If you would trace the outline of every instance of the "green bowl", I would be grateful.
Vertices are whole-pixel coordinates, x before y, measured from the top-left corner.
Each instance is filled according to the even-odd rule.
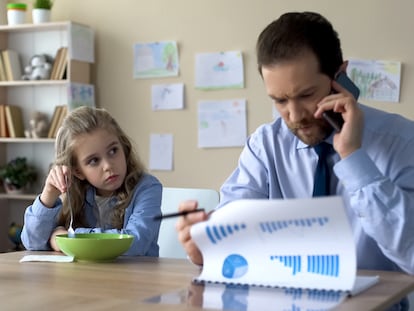
[[[57,244],[62,251],[64,253],[69,256],[73,256],[76,261],[92,261],[97,262],[112,261],[114,260],[128,250],[132,243],[134,236],[126,234],[95,233],[88,233],[86,234],[76,234],[74,238],[69,238],[67,234],[59,235],[56,236],[56,240]]]

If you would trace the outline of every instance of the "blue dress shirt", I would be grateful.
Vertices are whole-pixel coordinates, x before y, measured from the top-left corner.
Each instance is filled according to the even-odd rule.
[[[136,256],[137,255],[158,257],[159,253],[159,247],[157,243],[160,225],[160,221],[153,221],[154,216],[161,214],[162,184],[153,176],[145,173],[136,187],[132,198],[125,212],[123,229],[122,233],[134,235],[134,239],[130,248],[124,255]],[[49,242],[50,236],[57,226],[57,217],[62,206],[62,202],[59,198],[53,208],[48,208],[42,204],[38,196],[30,207],[26,209],[24,217],[24,225],[21,236],[23,244],[27,250],[51,250]],[[94,211],[95,201],[95,188],[90,187],[87,192],[84,206],[86,221],[90,227],[88,228],[76,228],[75,233],[89,233],[93,232],[98,233],[103,232],[101,228],[95,228],[97,221]],[[121,231],[116,229],[110,229],[103,231],[107,233],[121,233]],[[116,200],[110,203],[115,204]]]
[[[398,270],[414,275],[414,123],[398,115],[388,113],[361,105],[365,119],[362,148],[341,160],[338,154],[334,153],[328,160],[332,162],[334,173],[331,177],[330,193],[344,197],[347,214],[354,233],[357,250],[357,265],[359,269]],[[299,198],[312,197],[314,173],[318,159],[316,152],[293,135],[282,120],[278,118],[273,123],[262,125],[249,137],[240,157],[237,168],[222,186],[220,207],[233,200],[249,198],[256,199]],[[333,134],[325,140],[332,143]]]

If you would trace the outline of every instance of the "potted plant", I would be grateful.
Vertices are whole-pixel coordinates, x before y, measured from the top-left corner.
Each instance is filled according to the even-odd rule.
[[[3,182],[6,191],[14,193],[19,192],[24,192],[37,178],[37,172],[35,168],[27,163],[27,159],[24,157],[17,157],[9,162],[4,166],[0,167],[0,178]]]
[[[37,24],[38,23],[50,22],[51,9],[53,5],[53,4],[52,0],[34,0],[33,5],[32,15],[33,23]]]

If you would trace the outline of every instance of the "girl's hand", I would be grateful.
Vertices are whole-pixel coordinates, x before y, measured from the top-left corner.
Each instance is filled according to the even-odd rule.
[[[190,259],[194,264],[201,265],[203,264],[203,260],[202,255],[200,251],[194,242],[191,237],[190,230],[192,225],[199,222],[207,220],[208,215],[205,211],[200,211],[200,212],[188,214],[180,217],[176,224],[176,229],[178,233],[178,238],[180,242],[183,246],[186,252]],[[189,211],[197,209],[198,205],[198,202],[192,200],[183,202],[179,206],[179,211]]]
[[[318,105],[318,107],[314,115],[317,118],[321,118],[324,111],[332,110],[335,112],[341,113],[344,123],[340,132],[335,134],[334,139],[334,148],[338,153],[342,159],[346,157],[361,147],[362,143],[363,123],[364,119],[362,110],[358,107],[358,103],[352,94],[338,83],[336,81],[332,81],[332,87],[337,93],[329,95],[322,100]]]
[[[41,194],[40,199],[45,206],[49,207],[53,207],[56,201],[61,194],[66,192],[68,186],[66,183],[66,175],[70,174],[69,170],[67,166],[62,166],[54,165],[47,176],[43,190]]]

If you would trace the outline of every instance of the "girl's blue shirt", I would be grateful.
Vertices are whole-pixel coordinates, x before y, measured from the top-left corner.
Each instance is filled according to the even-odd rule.
[[[159,253],[159,247],[157,243],[160,225],[160,221],[153,221],[154,216],[161,214],[162,185],[157,178],[149,174],[144,174],[137,185],[130,203],[125,211],[124,221],[122,233],[134,235],[134,239],[130,249],[123,255],[138,256],[136,255],[158,257]],[[26,209],[24,217],[24,224],[21,236],[22,242],[26,249],[31,250],[51,250],[49,240],[52,233],[58,225],[57,222],[57,217],[62,206],[62,202],[59,198],[52,209],[43,205],[39,195],[32,204]],[[74,233],[121,233],[121,230],[115,229],[103,230],[95,227],[97,220],[93,212],[95,204],[95,188],[91,187],[87,191],[84,205],[86,221],[88,228],[76,228]],[[116,203],[116,197],[109,203],[115,205]]]

